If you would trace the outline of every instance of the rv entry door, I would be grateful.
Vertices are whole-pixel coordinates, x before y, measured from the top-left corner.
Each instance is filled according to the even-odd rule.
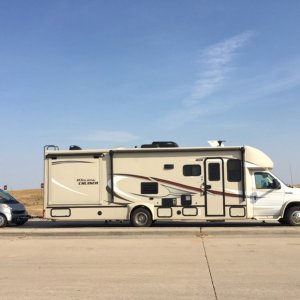
[[[224,163],[223,159],[219,158],[207,158],[204,162],[204,178],[205,176],[204,184],[205,210],[206,216],[225,216],[225,197],[224,174]]]

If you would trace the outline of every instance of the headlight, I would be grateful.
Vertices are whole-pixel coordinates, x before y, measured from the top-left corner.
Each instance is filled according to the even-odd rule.
[[[5,209],[10,209],[10,208],[7,204],[3,204],[2,207]]]

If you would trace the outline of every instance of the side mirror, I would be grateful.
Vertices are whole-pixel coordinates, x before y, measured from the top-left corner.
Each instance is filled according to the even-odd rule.
[[[281,189],[281,185],[280,182],[275,179],[273,181],[273,188],[276,189]]]

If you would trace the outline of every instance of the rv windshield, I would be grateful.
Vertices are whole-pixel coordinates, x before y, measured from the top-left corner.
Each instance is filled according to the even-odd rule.
[[[0,203],[9,204],[18,204],[18,201],[12,196],[8,193],[2,190],[0,190]]]

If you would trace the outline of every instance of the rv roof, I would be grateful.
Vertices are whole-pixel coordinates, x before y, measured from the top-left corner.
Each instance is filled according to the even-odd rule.
[[[140,152],[174,152],[197,151],[218,151],[239,150],[241,149],[245,146],[229,146],[227,147],[175,147],[153,148],[123,148],[101,149],[95,149],[73,150],[45,150],[45,154],[57,154],[55,155],[62,154],[71,155],[76,154],[107,153],[111,151],[115,153],[125,153],[131,152],[135,153]]]
[[[265,153],[258,149],[248,146],[226,146],[224,147],[182,147],[160,148],[126,148],[104,149],[97,149],[77,150],[47,150],[45,147],[45,157],[51,157],[59,155],[67,156],[82,155],[95,155],[95,156],[107,153],[151,153],[182,152],[209,152],[218,151],[222,152],[231,151],[240,151],[245,150],[244,158],[248,168],[262,168],[273,169],[273,162]],[[58,149],[58,147],[54,148]]]

